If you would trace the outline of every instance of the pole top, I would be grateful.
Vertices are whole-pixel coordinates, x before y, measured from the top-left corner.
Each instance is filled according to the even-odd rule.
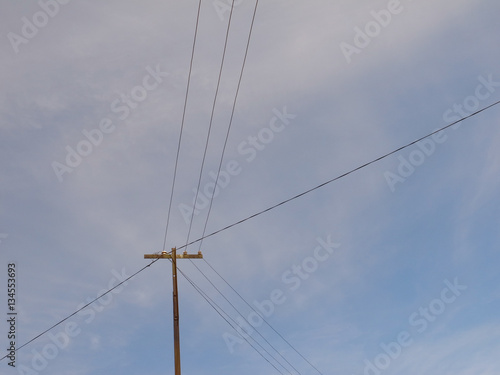
[[[157,258],[172,259],[174,254],[163,251],[159,254],[146,254],[144,255],[144,259],[159,259]],[[186,258],[189,259],[203,258],[202,252],[200,251],[199,250],[197,254],[189,254],[185,251],[181,254],[176,254],[175,258],[180,259]]]

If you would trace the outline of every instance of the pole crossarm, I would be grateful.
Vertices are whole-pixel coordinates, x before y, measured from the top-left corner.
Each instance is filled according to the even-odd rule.
[[[146,254],[144,255],[144,259],[172,259],[172,253],[168,253],[164,251],[160,254]],[[181,254],[176,254],[176,258],[179,259],[198,259],[203,258],[201,251],[197,253],[199,254],[189,254],[185,252]]]

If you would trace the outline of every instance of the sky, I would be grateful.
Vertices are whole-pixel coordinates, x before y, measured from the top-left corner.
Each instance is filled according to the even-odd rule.
[[[174,373],[171,263],[162,258],[95,302],[88,303],[150,263],[143,255],[185,245],[211,116],[230,11],[229,0],[202,0],[187,106],[166,242],[165,232],[199,1],[47,0],[18,2],[3,0],[0,5],[0,169],[0,274],[1,348],[19,347],[64,318],[80,311],[1,362],[2,374],[98,375],[111,373],[153,375]],[[499,233],[500,185],[500,108],[495,106],[305,195],[205,239],[186,248],[190,254],[201,250],[205,259],[178,260],[182,369],[185,374],[311,374],[374,375],[411,374],[497,375],[500,371],[500,318]],[[214,184],[230,119],[256,1],[236,0],[200,187],[189,242],[202,238],[210,196],[215,194],[205,234],[213,233],[410,143],[500,100],[499,3],[493,0],[381,1],[272,0],[259,2],[218,183]]]

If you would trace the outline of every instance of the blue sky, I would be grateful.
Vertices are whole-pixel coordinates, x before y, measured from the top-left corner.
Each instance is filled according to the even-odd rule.
[[[6,281],[8,263],[16,263],[16,344],[21,345],[148,263],[142,256],[162,249],[198,1],[48,1],[4,2],[0,6],[1,62],[0,138],[1,168],[0,275]],[[463,374],[498,375],[500,287],[498,278],[500,154],[500,112],[495,106],[459,125],[276,209],[204,240],[202,250],[206,260],[252,305],[267,306],[265,320],[324,374]],[[225,176],[215,197],[206,233],[211,233],[380,156],[448,124],[449,117],[465,115],[500,100],[497,1],[259,1],[251,43],[223,164]],[[170,263],[162,259],[104,298],[17,352],[15,369],[2,360],[2,374],[174,374]],[[188,228],[180,209],[191,206],[203,154],[229,13],[220,1],[203,0],[176,185],[166,248],[185,245]],[[194,374],[275,374],[279,373],[237,335],[182,275],[179,279],[183,372]],[[223,74],[201,188],[210,191],[224,141],[255,1],[236,1]],[[203,260],[194,261],[240,312],[236,312],[188,260],[178,267],[233,318],[257,316]],[[302,374],[318,373],[264,323],[256,329]],[[0,340],[7,348],[7,287],[0,288],[3,315]],[[199,204],[190,239],[201,237],[207,208]],[[255,332],[250,336],[272,352],[289,371],[277,366],[284,373],[297,373]]]

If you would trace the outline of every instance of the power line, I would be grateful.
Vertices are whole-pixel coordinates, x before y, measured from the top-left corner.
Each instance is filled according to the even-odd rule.
[[[222,292],[208,277],[191,259],[191,262],[195,268],[199,271],[212,286],[229,304],[244,320],[247,324],[252,325],[243,315],[236,307]],[[260,337],[294,370],[300,374],[300,372],[272,345],[259,331],[255,326],[254,329]],[[260,313],[258,315],[264,320]],[[255,310],[250,306],[253,311]]]
[[[235,109],[240,88],[248,54],[250,42],[258,6],[260,0],[256,0],[246,46],[245,53],[239,78],[232,109],[231,115],[227,132],[219,164],[217,175],[215,181],[215,185],[217,188],[217,183],[219,178],[225,152],[228,140],[229,134],[231,129],[234,116]],[[202,237],[197,241],[200,241],[199,248],[200,249],[205,235],[207,226],[211,211],[215,194],[215,187],[211,197],[203,232]]]
[[[452,123],[432,132],[409,143],[368,162],[361,165],[340,175],[314,187],[274,205],[251,215],[234,223],[220,229],[182,246],[178,247],[178,250],[195,243],[200,242],[207,238],[215,235],[226,230],[265,213],[301,197],[318,189],[353,173],[385,158],[410,146],[420,141],[476,115],[490,108],[500,104],[500,100],[477,111]]]
[[[304,356],[287,340],[260,314],[259,314],[264,322],[292,349],[306,362],[315,370],[321,375],[323,375],[321,371],[317,368]],[[227,284],[239,298],[255,312],[257,313],[251,305],[224,277],[204,258],[203,259],[208,266]],[[196,268],[199,268],[196,266],[195,264]]]
[[[284,375],[284,373],[280,370],[253,345],[245,336],[240,333],[237,329],[230,321],[231,320],[237,327],[237,322],[228,314],[214,301],[198,286],[181,270],[177,267],[178,270],[194,288],[209,304],[245,341],[262,357],[281,374]],[[285,367],[258,342],[249,335],[248,337],[252,339],[258,346],[272,358],[286,371],[287,371]],[[222,311],[226,316],[221,313]]]
[[[200,171],[198,181],[194,202],[197,201],[203,173],[210,136],[212,127],[216,104],[218,94],[223,70],[229,35],[234,7],[234,0],[233,1],[229,17],[226,33],[223,51],[217,83],[212,108],[208,132]],[[222,292],[195,263],[191,260],[193,265],[206,279],[215,289],[233,308],[239,315],[244,316],[229,300]],[[261,333],[256,330],[259,335],[265,340],[268,345],[278,353],[297,373],[299,371],[285,358],[282,355]],[[195,210],[195,204],[193,204],[186,244],[189,241]],[[221,159],[223,158],[225,147],[227,143],[227,135],[226,140]],[[242,70],[243,70],[246,58],[246,54],[245,57]],[[232,118],[229,126],[231,127]],[[219,168],[218,175],[220,172],[220,166]],[[240,76],[240,84],[241,82],[241,74]],[[248,43],[247,45],[247,52],[248,50]],[[233,114],[234,112],[234,105],[233,107]]]
[[[163,250],[165,250],[171,211],[172,204],[177,172],[179,157],[184,125],[187,105],[189,91],[194,57],[196,42],[198,31],[199,20],[202,0],[199,0],[196,22],[195,31],[193,41],[190,64],[189,70],[186,90],[182,117],[177,149],[173,178],[170,199],[168,208],[167,219],[164,238]]]
[[[234,7],[234,0],[233,0],[230,12],[226,33],[223,51],[219,73],[212,108],[208,132],[198,180],[198,182],[194,202],[196,202],[198,197],[200,187],[205,163],[208,146],[210,138],[214,115],[224,64],[227,48],[229,34]],[[222,292],[195,263],[191,260],[193,265],[215,289],[233,308],[240,316],[244,316],[229,300]],[[300,373],[257,329],[256,331],[268,345],[280,355],[296,372]],[[190,238],[195,210],[195,204],[193,204],[188,233],[186,243],[188,243]],[[301,357],[306,359],[289,343],[266,321],[266,324],[272,329],[296,351]],[[210,265],[213,270],[237,293],[233,287]],[[227,135],[222,154],[222,159],[227,142]],[[246,58],[246,54],[245,57],[242,70],[243,70]],[[244,300],[250,307],[253,311],[253,308]],[[250,324],[244,317],[243,319],[249,324]],[[220,166],[219,168],[218,175],[220,172]],[[229,126],[231,126],[232,118]],[[248,43],[247,45],[247,52],[248,50]],[[240,77],[240,84],[241,82],[241,75]],[[234,105],[233,107],[233,114],[234,112]]]
[[[229,34],[233,12],[234,6],[234,0],[233,1],[229,17],[226,33],[223,51],[217,84],[213,102],[210,119],[208,133],[201,165],[196,192],[191,215],[186,243],[188,243],[190,237],[194,216],[196,204],[198,197],[201,184],[202,176],[205,164],[206,156],[211,133],[215,109],[223,70],[227,47]]]
[[[178,164],[181,143],[185,117],[192,70],[199,22],[201,6],[202,0],[199,0],[196,22],[191,55],[190,66],[189,71],[182,118],[177,150],[172,187],[167,217],[167,220],[164,238],[163,249],[165,250],[167,236],[172,203]],[[82,310],[110,292],[150,266],[159,259],[156,259],[126,279],[88,303],[65,318],[56,323],[21,346],[15,349],[16,352],[67,320]],[[6,358],[8,356],[6,355],[0,359],[0,361]]]
[[[207,153],[211,132],[216,105],[224,64],[226,54],[231,23],[234,7],[234,0],[233,0],[231,8],[226,32],[225,39],[221,61],[217,83],[214,97],[212,107],[208,131],[199,176],[194,202],[196,202],[198,197],[200,187]],[[237,313],[243,316],[241,313],[217,287],[199,267],[191,260],[192,264],[233,308]],[[280,355],[297,373],[298,371],[261,333],[256,330],[257,332],[274,351]],[[188,243],[190,238],[195,210],[195,205],[194,203],[191,215],[186,243]],[[193,285],[197,291],[197,287]],[[227,144],[227,137],[226,142]]]
[[[288,199],[266,209],[258,212],[246,218],[227,226],[191,242],[176,249],[180,249],[195,243],[219,233],[253,218],[271,210],[311,192],[332,182],[342,178],[369,165],[381,160],[418,142],[435,134],[461,122],[493,107],[500,104],[500,100],[452,123],[441,128],[399,148],[347,172],[323,183],[302,193]],[[59,325],[80,311],[93,303],[127,281],[131,279],[157,261],[157,259],[152,262],[135,273],[123,281],[99,296],[84,306],[52,326],[43,332],[16,349],[16,351],[24,347],[52,329]],[[0,357],[0,361],[8,356]]]
[[[22,345],[15,349],[16,352],[29,344],[45,334],[51,330],[64,322],[98,300],[123,284],[134,277],[138,274],[143,271],[161,258],[158,258],[153,261],[122,281],[112,288],[103,293],[74,312],[63,319],[54,324],[50,327],[34,337]],[[0,358],[0,361],[6,358],[8,355],[3,356],[5,357]]]

